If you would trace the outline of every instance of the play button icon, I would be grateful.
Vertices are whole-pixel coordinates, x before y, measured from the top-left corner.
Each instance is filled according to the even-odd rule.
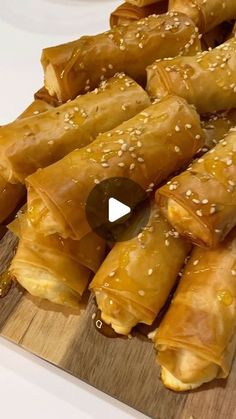
[[[114,198],[110,198],[108,202],[109,208],[108,212],[108,216],[109,222],[113,222],[117,221],[127,215],[130,214],[131,210],[131,208]]]
[[[116,242],[128,240],[138,235],[148,223],[150,214],[150,200],[146,191],[135,182],[129,179],[121,177],[115,177],[103,181],[96,185],[90,193],[86,205],[86,214],[88,222],[93,231],[107,241]]]

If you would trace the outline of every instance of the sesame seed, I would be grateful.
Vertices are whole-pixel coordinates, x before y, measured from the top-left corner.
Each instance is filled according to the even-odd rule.
[[[203,199],[202,202],[202,204],[205,204],[203,205],[208,204],[209,200],[208,202],[208,199]]]
[[[145,294],[146,293],[142,290],[139,290],[138,293],[140,296],[144,296]]]
[[[197,210],[196,213],[199,217],[202,217],[203,215],[202,210]]]
[[[115,271],[113,271],[109,273],[109,277],[113,277],[115,275]]]
[[[135,168],[135,164],[133,163],[132,163],[129,168],[131,170],[133,170]]]
[[[180,147],[176,146],[175,147],[175,152],[179,153],[180,151]]]
[[[185,195],[188,197],[190,197],[192,193],[192,192],[193,191],[190,190],[186,191]]]
[[[123,151],[127,151],[128,147],[128,146],[125,142],[123,145],[122,143],[121,150]]]
[[[149,269],[148,271],[148,275],[151,276],[153,273],[153,269]]]
[[[195,260],[193,263],[194,267],[195,266],[199,263],[199,260]]]
[[[234,269],[232,269],[231,272],[233,276],[236,276],[236,270]]]
[[[178,132],[180,132],[180,128],[177,124],[175,127],[175,131]]]

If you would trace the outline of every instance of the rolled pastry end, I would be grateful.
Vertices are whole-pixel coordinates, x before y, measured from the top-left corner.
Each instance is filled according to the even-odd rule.
[[[31,203],[28,208],[28,216],[29,220],[38,232],[44,234],[45,231],[47,231],[47,235],[58,234],[62,237],[65,238],[69,237],[65,233],[66,228],[64,220],[62,215],[56,210],[56,222],[48,208],[45,204],[43,200],[40,195],[38,195],[33,187],[29,187],[28,192],[28,196]],[[56,207],[50,200],[49,204],[52,211]]]
[[[220,367],[214,363],[200,357],[196,354],[184,348],[175,350],[167,349],[167,350],[159,353],[157,359],[161,366],[161,378],[165,386],[170,389],[179,392],[192,390],[197,388],[204,384],[213,380],[218,377],[220,371]]]
[[[101,317],[104,322],[112,327],[112,328],[117,334],[128,335],[131,331],[133,327],[139,323],[139,319],[135,315],[133,306],[129,305],[129,302],[120,300],[116,299],[103,291],[95,291],[96,299],[98,306],[101,311]]]
[[[169,221],[178,232],[182,235],[189,237],[191,241],[201,245],[206,245],[208,246],[212,244],[207,242],[209,242],[209,232],[207,226],[203,223],[198,220],[191,212],[186,209],[176,201],[171,198],[167,198],[165,201],[165,205],[162,208],[165,215]]]
[[[197,388],[202,384],[200,383],[184,383],[172,375],[166,368],[162,367],[161,370],[161,379],[166,388],[178,392],[189,391]]]
[[[49,272],[48,270],[40,269],[24,262],[19,262],[13,264],[10,269],[10,272],[12,276],[17,278],[17,282],[24,288],[32,295],[39,298],[46,299],[56,304],[64,305],[73,308],[79,308],[80,304],[81,296]]]
[[[45,77],[44,81],[45,87],[48,92],[50,96],[55,96],[59,99],[57,100],[62,100],[61,95],[61,90],[57,75],[57,74],[52,64],[48,63],[45,70]]]

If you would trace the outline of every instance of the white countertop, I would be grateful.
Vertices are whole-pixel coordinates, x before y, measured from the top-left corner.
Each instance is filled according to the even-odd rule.
[[[121,2],[108,0],[0,0],[0,37],[1,41],[0,94],[0,125],[14,120],[30,103],[34,92],[41,87],[43,78],[40,63],[41,48],[75,39],[82,35],[96,33],[107,29],[109,12]],[[0,416],[5,419],[50,419],[108,419],[115,419],[146,418],[143,415],[89,386],[77,379],[0,338]]]

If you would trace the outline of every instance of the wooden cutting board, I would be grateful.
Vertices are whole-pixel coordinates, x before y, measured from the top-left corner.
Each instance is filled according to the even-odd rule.
[[[94,310],[93,300],[87,296],[79,311],[74,311],[57,306],[43,300],[35,299],[15,286],[4,299],[0,299],[0,334],[21,347],[50,362],[82,380],[153,418],[162,419],[236,419],[236,362],[234,363],[232,371],[228,380],[219,380],[206,385],[200,390],[194,391],[187,394],[176,394],[164,388],[159,378],[159,368],[155,362],[155,354],[152,343],[139,334],[131,339],[108,339],[97,332],[93,324],[92,317]],[[0,243],[0,263],[1,271],[5,269],[13,255],[16,239],[8,232]]]

